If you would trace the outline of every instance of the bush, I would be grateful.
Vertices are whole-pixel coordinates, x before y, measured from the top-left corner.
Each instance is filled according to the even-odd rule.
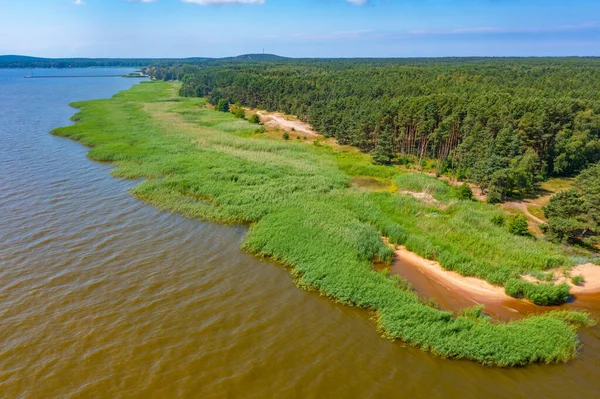
[[[230,105],[229,101],[225,100],[226,99],[220,99],[215,107],[215,110],[221,112],[229,112]]]
[[[232,112],[233,115],[238,118],[244,119],[245,117],[245,111],[241,108],[235,108]]]
[[[248,121],[255,124],[259,124],[260,122],[260,117],[256,114],[252,114],[248,120]]]
[[[524,215],[520,214],[511,219],[508,225],[508,231],[512,234],[520,236],[530,236],[527,220]]]
[[[473,200],[474,196],[473,197],[473,192],[471,188],[467,183],[463,183],[462,185],[458,187],[457,192],[457,198],[461,200]]]
[[[282,135],[282,138],[285,140],[289,140],[290,138],[290,136],[288,132],[284,132]]]
[[[494,188],[493,188],[488,191],[487,202],[487,203],[491,204],[500,203],[503,201],[503,197],[502,193],[498,190]]]

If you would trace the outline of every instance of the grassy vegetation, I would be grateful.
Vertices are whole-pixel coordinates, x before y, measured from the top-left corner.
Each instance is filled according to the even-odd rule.
[[[429,193],[437,202],[427,204],[408,196],[391,195],[384,193],[364,193],[359,196],[346,196],[346,204],[370,224],[374,226],[394,244],[401,244],[411,251],[431,260],[437,260],[445,269],[455,271],[465,276],[472,276],[484,279],[493,284],[506,286],[510,282],[519,281],[519,289],[506,289],[507,294],[519,298],[526,298],[539,305],[562,304],[569,298],[569,289],[567,285],[537,284],[521,280],[521,275],[563,266],[571,266],[575,263],[559,246],[529,237],[522,237],[514,235],[498,221],[504,219],[501,209],[485,204],[458,200],[460,187],[452,187],[444,182],[426,175],[405,173],[397,175],[394,179],[396,186],[407,191]]]
[[[571,280],[572,284],[576,285],[580,285],[584,283],[585,282],[585,278],[583,276],[579,275],[572,277]]]
[[[381,235],[462,274],[479,276],[497,284],[507,283],[526,270],[541,270],[570,263],[559,247],[529,238],[514,236],[490,220],[501,211],[488,205],[456,199],[454,189],[441,182],[418,175],[400,174],[393,168],[373,165],[361,153],[343,152],[297,140],[275,141],[255,133],[257,125],[204,107],[204,100],[176,98],[177,85],[166,83],[142,83],[110,99],[77,103],[76,125],[58,129],[53,133],[77,140],[92,148],[89,153],[90,159],[114,163],[118,167],[112,172],[116,177],[145,180],[131,191],[133,195],[163,209],[192,217],[224,223],[245,223],[251,226],[243,245],[245,250],[289,266],[300,286],[316,290],[340,302],[376,311],[379,327],[386,336],[404,341],[444,357],[470,359],[487,365],[512,366],[538,362],[552,363],[570,359],[577,351],[576,325],[593,323],[582,313],[554,312],[509,323],[496,323],[481,315],[481,310],[464,311],[457,317],[424,304],[405,284],[373,269],[373,261],[390,261],[393,251],[381,241]],[[429,190],[437,202],[428,203],[387,191],[375,192],[352,187],[352,176],[365,176],[386,180],[405,190]]]

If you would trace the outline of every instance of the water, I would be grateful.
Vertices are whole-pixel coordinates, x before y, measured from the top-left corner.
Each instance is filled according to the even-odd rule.
[[[132,85],[136,80],[118,78],[76,79],[22,79],[30,71],[0,70],[0,398],[267,398],[498,398],[596,398],[600,388],[600,336],[598,327],[582,330],[582,355],[566,365],[540,366],[508,370],[490,369],[470,362],[443,360],[407,346],[380,338],[367,312],[338,305],[314,293],[297,290],[287,270],[238,251],[246,230],[242,227],[226,227],[191,220],[159,211],[126,195],[134,183],[110,177],[111,166],[88,161],[83,145],[48,134],[51,129],[69,123],[71,101],[107,97]],[[592,303],[588,309],[600,318],[599,307]],[[76,74],[98,74],[98,70],[78,70]],[[42,73],[76,73],[51,70]]]

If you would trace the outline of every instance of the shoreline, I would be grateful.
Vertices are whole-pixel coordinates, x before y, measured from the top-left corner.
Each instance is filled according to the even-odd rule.
[[[436,261],[429,260],[420,256],[415,253],[410,251],[403,246],[398,246],[395,250],[396,262],[401,262],[409,265],[415,268],[427,276],[449,289],[454,289],[465,293],[489,299],[502,300],[515,300],[515,298],[508,296],[505,292],[503,287],[499,286],[495,286],[484,280],[474,277],[466,277],[461,275],[457,272],[446,270]]]
[[[442,300],[451,311],[455,312],[466,306],[481,304],[485,306],[486,311],[501,317],[512,319],[517,315],[521,317],[530,314],[537,314],[559,309],[565,305],[555,306],[538,306],[527,300],[515,298],[506,294],[504,287],[494,285],[484,280],[474,277],[463,276],[456,272],[444,269],[438,262],[424,258],[402,246],[396,246],[394,250],[395,259],[393,264],[390,268],[390,272],[401,276],[414,285],[412,280],[421,280],[415,283],[421,287],[415,289],[418,293],[437,301]],[[573,285],[570,280],[564,277],[558,279],[556,283],[567,283],[570,287],[570,292],[576,301],[588,297],[600,294],[600,266],[588,263],[574,267],[571,271],[571,276],[582,275],[586,281],[581,285]],[[411,272],[416,272],[423,276],[422,278]],[[436,283],[440,287],[433,287]]]

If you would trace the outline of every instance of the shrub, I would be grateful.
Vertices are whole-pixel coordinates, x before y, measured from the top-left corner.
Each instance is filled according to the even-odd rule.
[[[520,236],[530,236],[527,220],[524,215],[520,214],[511,219],[508,225],[508,231],[512,234]]]
[[[245,113],[243,109],[244,108],[240,108],[236,107],[232,112],[233,115],[238,118],[244,119],[245,117]]]
[[[498,190],[494,188],[493,188],[488,191],[487,199],[487,203],[491,204],[500,203],[503,201],[503,197],[502,193]]]
[[[289,140],[290,138],[290,136],[288,132],[283,132],[282,137],[285,140]]]
[[[259,124],[260,122],[260,117],[256,114],[252,114],[248,120],[248,121],[255,124]]]
[[[473,200],[474,196],[473,197],[473,192],[471,188],[467,183],[463,183],[462,185],[458,187],[457,192],[456,194],[458,199],[463,200]]]
[[[220,99],[215,107],[215,110],[221,112],[229,112],[230,105],[229,101],[228,101],[224,99]]]

